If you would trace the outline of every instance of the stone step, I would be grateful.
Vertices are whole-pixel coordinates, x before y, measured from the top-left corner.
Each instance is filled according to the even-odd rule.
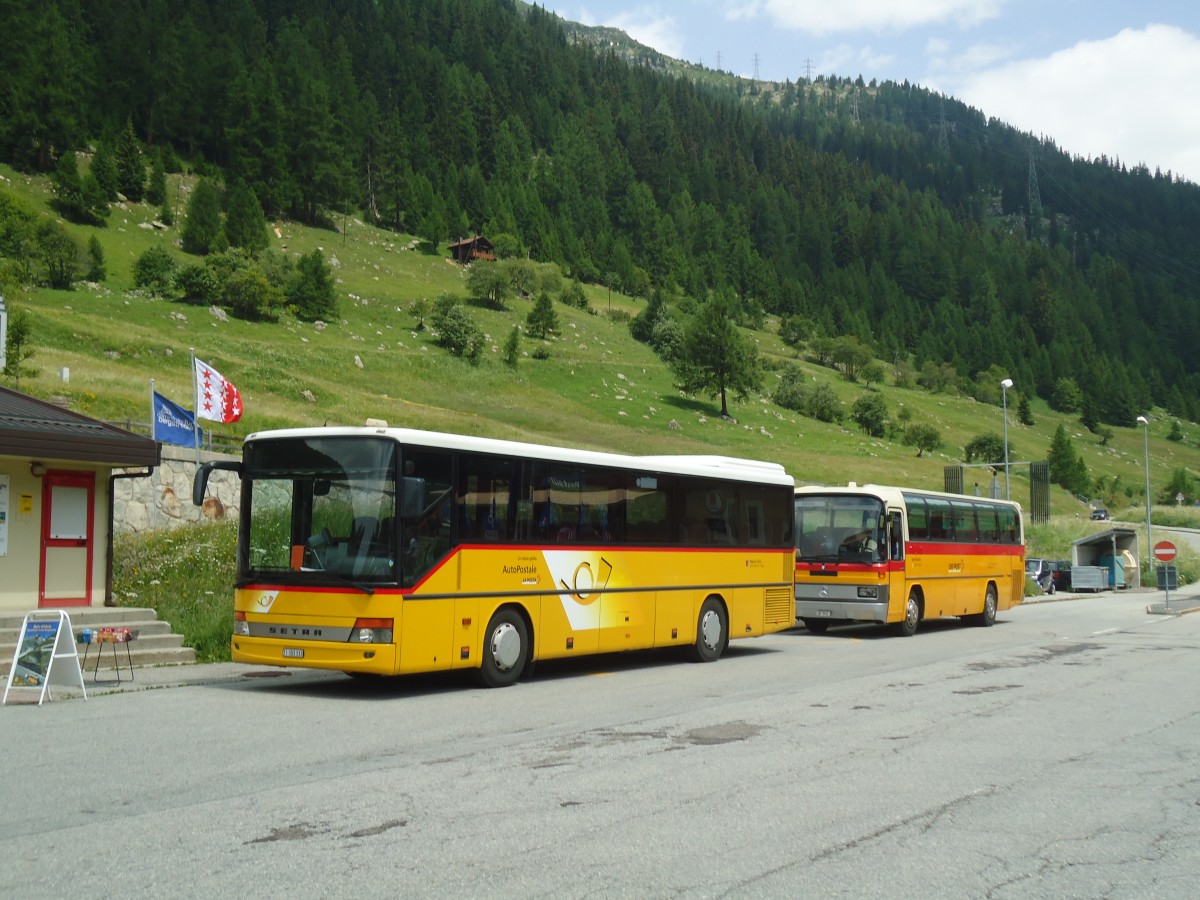
[[[84,629],[127,628],[138,634],[136,640],[118,644],[76,644],[81,663],[85,663],[89,673],[94,670],[97,653],[101,654],[99,676],[103,678],[106,668],[111,674],[114,664],[113,648],[117,649],[115,658],[122,666],[131,665],[135,667],[196,663],[194,648],[183,647],[183,636],[172,632],[170,624],[157,618],[156,610],[130,607],[75,607],[67,610],[73,633],[73,641]],[[6,681],[15,655],[25,613],[0,613],[0,677]]]

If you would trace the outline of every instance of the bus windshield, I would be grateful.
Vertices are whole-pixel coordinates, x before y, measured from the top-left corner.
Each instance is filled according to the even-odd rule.
[[[287,582],[348,579],[368,583],[396,581],[395,523],[397,500],[397,446],[393,441],[333,438],[255,442],[247,447],[245,473],[246,531],[239,566],[241,579],[270,578]]]
[[[798,561],[874,563],[886,560],[884,503],[877,497],[841,494],[819,495],[809,494],[795,497],[796,557]]]

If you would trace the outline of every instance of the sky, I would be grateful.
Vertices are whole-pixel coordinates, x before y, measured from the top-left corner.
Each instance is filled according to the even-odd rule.
[[[1052,142],[1069,154],[1089,159],[1105,156],[1200,184],[1200,2],[1185,0],[827,0],[535,0],[539,5],[573,22],[619,27],[634,39],[669,56],[747,77],[783,81],[823,75],[914,83],[962,101],[986,115]]]

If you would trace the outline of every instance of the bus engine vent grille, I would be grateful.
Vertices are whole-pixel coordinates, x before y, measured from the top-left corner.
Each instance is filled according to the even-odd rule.
[[[795,618],[795,599],[793,591],[787,587],[766,588],[765,609],[765,619],[767,624],[791,623]]]

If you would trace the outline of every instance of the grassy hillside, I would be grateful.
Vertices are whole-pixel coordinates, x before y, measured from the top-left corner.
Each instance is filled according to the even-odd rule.
[[[61,292],[39,289],[6,298],[32,315],[36,376],[23,379],[21,388],[38,396],[66,397],[78,411],[104,419],[148,421],[148,381],[162,393],[190,407],[189,348],[241,388],[246,412],[239,426],[217,426],[233,435],[288,424],[357,424],[373,416],[394,424],[637,453],[720,453],[779,461],[802,482],[876,481],[939,488],[944,466],[961,460],[963,446],[979,433],[1003,431],[1002,409],[963,397],[885,386],[881,389],[893,418],[903,406],[915,422],[929,422],[942,432],[944,447],[923,457],[898,442],[866,437],[855,425],[828,425],[782,409],[764,395],[730,406],[736,422],[722,421],[711,399],[680,395],[669,372],[647,347],[630,338],[626,320],[642,306],[637,300],[588,286],[590,313],[555,304],[562,334],[548,342],[521,340],[524,354],[544,347],[550,358],[523,357],[515,371],[501,363],[500,347],[514,323],[523,323],[531,303],[514,299],[507,313],[471,308],[492,346],[478,368],[449,355],[417,328],[410,304],[448,291],[465,295],[464,269],[442,257],[420,253],[408,236],[385,233],[349,218],[343,234],[276,222],[272,244],[290,255],[320,248],[336,271],[340,317],[323,328],[289,319],[276,324],[221,321],[204,308],[147,297],[132,290],[133,261],[155,242],[175,246],[178,230],[150,228],[155,210],[142,204],[116,208],[103,230],[66,226],[84,244],[94,232],[103,246],[109,274],[105,284]],[[1130,486],[1139,504],[1144,482],[1142,431],[1118,428],[1106,448],[1077,421],[1033,400],[1034,425],[1020,425],[1012,407],[1007,422],[1013,462],[1045,458],[1055,428],[1063,422],[1092,475],[1116,480],[1118,498]],[[1151,479],[1156,492],[1178,467],[1200,473],[1196,428],[1185,424],[1184,442],[1166,441],[1172,421],[1162,412],[1151,411]],[[795,363],[813,379],[830,384],[848,407],[864,388],[805,361],[780,341],[770,320],[766,330],[751,334],[769,364]],[[45,181],[0,168],[0,185],[45,206],[50,197]],[[1086,506],[1056,488],[1051,500],[1053,514],[1086,518]],[[1013,466],[1011,496],[1028,503],[1027,468]],[[189,183],[173,177],[170,190],[184,208]],[[968,470],[967,481],[987,485],[984,470]],[[69,385],[59,379],[63,368],[70,369]],[[768,371],[767,391],[777,375]]]
[[[499,347],[515,322],[522,324],[532,304],[517,299],[505,313],[472,308],[472,314],[490,337],[491,350],[477,368],[448,354],[417,328],[410,304],[448,292],[465,294],[465,273],[457,264],[413,250],[410,237],[385,233],[350,219],[343,233],[305,229],[283,221],[272,226],[272,242],[282,253],[299,254],[319,247],[336,270],[340,316],[323,328],[294,320],[265,324],[218,318],[206,309],[144,296],[132,289],[134,260],[155,243],[175,246],[177,230],[152,228],[153,209],[137,205],[115,209],[105,229],[66,228],[84,245],[94,232],[102,243],[108,270],[107,282],[64,292],[36,289],[5,298],[32,316],[37,375],[23,379],[21,389],[38,396],[62,398],[78,411],[106,420],[148,422],[150,378],[160,392],[190,407],[190,349],[240,386],[246,413],[237,426],[215,426],[230,437],[276,426],[361,423],[371,416],[394,424],[634,453],[716,453],[780,461],[800,482],[874,481],[940,489],[943,466],[960,461],[964,444],[983,431],[1002,432],[1002,409],[966,398],[886,386],[881,389],[893,418],[903,406],[915,422],[933,423],[943,434],[944,448],[919,459],[912,448],[799,416],[774,405],[765,394],[731,406],[736,422],[721,421],[715,401],[679,394],[665,365],[629,335],[627,320],[641,308],[640,301],[588,286],[591,313],[556,304],[562,334],[549,342],[522,340],[523,353],[548,350],[548,359],[522,358],[515,371],[501,362]],[[231,609],[228,598],[233,550],[232,529],[209,526],[181,541],[176,533],[122,538],[115,549],[114,592],[120,604],[153,606],[179,629],[203,660],[228,659]],[[1044,459],[1055,429],[1063,422],[1092,474],[1133,488],[1139,502],[1144,481],[1142,431],[1118,428],[1107,448],[1071,418],[1033,402],[1035,425],[1023,426],[1009,409],[1011,460]],[[1052,498],[1053,522],[1029,529],[1029,555],[1068,558],[1071,539],[1106,526],[1088,521],[1086,505],[1056,488]],[[1151,473],[1156,492],[1178,467],[1200,472],[1195,429],[1187,425],[1185,442],[1166,441],[1170,419],[1151,411]],[[791,363],[833,388],[848,407],[864,388],[803,360],[779,340],[770,321],[766,330],[751,335],[771,367]],[[49,209],[46,182],[0,167],[0,185]],[[1028,503],[1027,469],[1013,467],[1012,498]],[[1200,568],[1195,554],[1181,547],[1180,576],[1192,581]],[[1111,509],[1133,522],[1144,521],[1144,508],[1125,509],[1118,501]],[[184,208],[188,183],[176,177],[170,187]]]

